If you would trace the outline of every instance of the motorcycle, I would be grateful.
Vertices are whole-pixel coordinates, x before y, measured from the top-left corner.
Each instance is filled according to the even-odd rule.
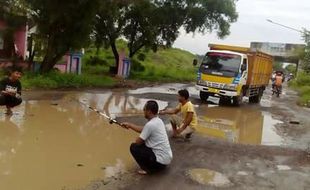
[[[273,87],[273,91],[272,95],[276,94],[277,97],[280,97],[280,95],[282,92],[282,87],[280,86],[274,85]]]

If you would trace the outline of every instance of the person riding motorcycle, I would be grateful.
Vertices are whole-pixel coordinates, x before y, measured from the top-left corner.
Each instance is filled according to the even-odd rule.
[[[281,72],[276,72],[275,80],[274,85],[274,90],[275,92],[276,90],[278,97],[281,92],[282,90],[282,85],[284,77],[283,78],[283,73]]]
[[[275,86],[276,73],[275,70],[272,74],[271,80],[272,82],[272,90],[273,90]]]

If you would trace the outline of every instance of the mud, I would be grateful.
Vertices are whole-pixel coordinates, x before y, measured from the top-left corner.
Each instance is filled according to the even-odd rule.
[[[191,179],[203,185],[208,185],[218,187],[228,187],[232,184],[231,183],[227,177],[222,174],[218,172],[206,169],[193,169],[189,170],[188,173],[187,173]]]
[[[19,189],[40,190],[44,189],[48,190],[63,189],[77,189],[85,186],[95,179],[101,179],[105,180],[123,173],[133,166],[133,160],[130,155],[128,147],[130,143],[134,141],[137,135],[131,131],[127,131],[114,125],[110,125],[107,121],[78,103],[75,99],[86,99],[91,105],[103,110],[112,116],[119,113],[133,114],[140,111],[146,100],[129,97],[123,97],[119,95],[114,95],[110,98],[111,94],[75,94],[77,93],[58,98],[57,102],[44,100],[40,98],[36,101],[32,100],[28,100],[19,107],[15,109],[14,115],[10,118],[1,113],[0,120],[0,189],[16,190]],[[41,94],[44,97],[46,93]]]
[[[284,139],[277,133],[275,126],[278,124],[282,123],[282,122],[273,118],[270,113],[265,112],[252,108],[244,106],[239,108],[214,106],[208,107],[206,106],[201,108],[199,119],[199,125],[197,131],[199,133],[207,136],[208,137],[214,137],[236,143],[258,145],[284,145],[285,143]]]
[[[272,97],[268,89],[260,105],[248,105],[246,98],[244,105],[238,108],[230,106],[217,106],[218,99],[211,97],[206,105],[199,100],[198,92],[192,84],[167,84],[165,85],[129,90],[122,89],[112,90],[89,90],[84,92],[70,91],[33,91],[24,93],[25,102],[14,110],[13,117],[8,117],[3,114],[4,110],[0,108],[0,189],[17,190],[23,189],[32,190],[114,189],[182,189],[221,189],[225,187],[229,189],[310,189],[310,162],[307,151],[310,137],[310,121],[309,116],[310,110],[296,106],[296,93],[287,89],[284,95],[279,98]],[[176,96],[178,89],[187,88],[191,93],[191,99],[195,106],[199,117],[199,126],[197,132],[190,142],[171,140],[174,157],[172,164],[166,171],[155,175],[141,177],[134,174],[137,167],[129,152],[129,146],[136,138],[137,134],[109,124],[106,120],[77,102],[82,101],[120,121],[128,121],[143,125],[145,121],[142,111],[145,102],[151,99],[157,100],[161,109],[177,106]],[[163,119],[169,129],[169,119],[166,115]],[[299,121],[299,125],[291,124],[290,121]]]

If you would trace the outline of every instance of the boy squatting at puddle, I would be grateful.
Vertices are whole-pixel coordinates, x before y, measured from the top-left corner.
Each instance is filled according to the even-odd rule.
[[[195,111],[194,106],[189,99],[189,94],[188,90],[184,89],[185,90],[180,90],[178,93],[178,99],[180,103],[176,108],[172,109],[163,110],[159,112],[160,115],[164,115],[167,114],[172,115],[170,121],[172,125],[173,131],[173,137],[179,137],[186,138],[186,139],[191,137],[192,133],[194,133],[198,124],[198,120],[197,115]],[[181,113],[181,118],[176,115],[176,114]]]
[[[11,115],[13,114],[12,109],[13,108],[21,104],[22,102],[21,93],[22,87],[20,82],[21,76],[22,78],[22,73],[21,69],[17,68],[11,68],[9,72],[9,76],[4,78],[0,81],[0,106],[6,106],[7,110],[6,113],[7,115]]]

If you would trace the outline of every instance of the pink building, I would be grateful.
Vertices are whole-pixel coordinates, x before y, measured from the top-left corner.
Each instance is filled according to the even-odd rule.
[[[15,30],[15,31],[13,35],[13,42],[12,44],[11,39],[9,39],[5,36],[5,32],[8,27],[8,23],[0,18],[0,67],[3,67],[8,64],[14,56],[15,55],[16,55],[22,63],[26,58],[27,48],[27,35],[28,27],[26,23]],[[14,47],[11,46],[13,45]]]

